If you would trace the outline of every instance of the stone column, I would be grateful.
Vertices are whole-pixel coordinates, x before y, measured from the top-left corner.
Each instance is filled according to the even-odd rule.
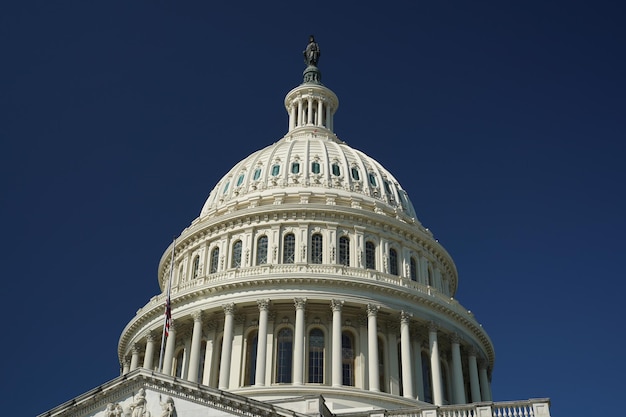
[[[492,401],[491,393],[488,376],[487,369],[487,364],[485,360],[481,360],[479,364],[479,374],[481,393],[481,397],[482,401]]]
[[[479,380],[477,362],[476,356],[477,352],[475,348],[471,346],[468,358],[468,364],[470,380],[471,401],[475,403],[478,402],[482,402],[481,397]]]
[[[257,300],[257,302],[259,309],[259,320],[257,342],[257,354],[256,363],[255,386],[264,386],[265,384],[266,365],[267,345],[267,335],[269,304],[269,299]]]
[[[297,117],[296,126],[301,126],[304,124],[303,121],[303,105],[302,100],[300,97],[297,101]]]
[[[403,310],[400,316],[401,322],[400,326],[401,340],[401,355],[402,377],[403,396],[406,398],[413,398],[413,384],[411,352],[410,329],[409,327],[411,315]]]
[[[223,304],[225,316],[223,337],[222,346],[218,389],[225,390],[229,388],[230,370],[231,363],[232,345],[234,334],[234,312],[235,308],[234,303]]]
[[[422,359],[421,355],[422,347],[420,337],[415,333],[412,338],[413,342],[414,362],[415,378],[417,390],[417,400],[424,401],[425,396],[423,380]]]
[[[289,110],[289,130],[291,130],[295,128],[296,118],[296,108],[293,102]]]
[[[323,126],[323,102],[321,98],[316,102],[318,103],[317,120],[316,122],[317,126]]]
[[[380,381],[379,368],[378,336],[377,323],[377,314],[380,307],[373,304],[367,304],[368,328],[368,355],[369,377],[369,391],[380,392],[379,379]]]
[[[293,372],[293,385],[303,385],[304,354],[304,342],[305,314],[306,298],[295,298],[294,301],[296,312],[294,343]]]
[[[151,371],[153,367],[154,349],[154,336],[152,332],[148,332],[146,336],[146,345],[144,359],[143,363],[143,367]]]
[[[163,367],[161,372],[167,375],[172,375],[172,367],[174,355],[175,346],[176,342],[176,333],[174,320],[172,320],[169,329],[169,333],[167,337],[164,355],[163,362]]]
[[[126,358],[124,358],[122,364],[122,374],[127,374],[130,370],[130,363],[128,359]]]
[[[194,321],[191,344],[191,350],[188,370],[187,375],[187,379],[192,382],[198,382],[198,375],[201,349],[202,329],[202,311],[195,311],[192,315]]]
[[[465,387],[463,378],[462,363],[460,349],[460,339],[457,334],[453,334],[451,339],[453,382],[454,402],[457,404],[466,404],[465,393]]]
[[[332,367],[332,386],[341,386],[343,381],[342,376],[342,318],[341,316],[343,301],[339,300],[331,300],[331,308],[333,313],[332,326],[332,357],[331,361]]]
[[[311,124],[313,123],[313,101],[312,97],[308,97],[307,106],[307,121],[306,123],[310,125]]]
[[[136,343],[132,345],[131,352],[132,352],[130,366],[129,371],[132,371],[136,369],[139,365],[139,355],[140,351],[139,347]]]
[[[437,335],[437,327],[435,323],[431,322],[429,325],[429,339],[430,355],[432,379],[431,383],[434,405],[442,405],[443,403],[442,383],[439,353]]]

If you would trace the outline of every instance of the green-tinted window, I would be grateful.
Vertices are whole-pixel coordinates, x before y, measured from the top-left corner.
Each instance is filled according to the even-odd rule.
[[[359,181],[360,179],[359,171],[358,168],[354,167],[351,168],[351,173],[352,177],[354,180]]]
[[[225,194],[228,190],[230,182],[227,182],[224,188],[223,193]]]
[[[293,174],[297,174],[299,173],[300,165],[298,162],[293,162],[291,168],[291,173]]]
[[[280,169],[280,165],[274,165],[271,172],[273,177],[279,175]]]
[[[370,185],[374,187],[378,186],[377,185],[377,183],[375,175],[373,173],[369,173],[368,176]]]
[[[332,174],[336,176],[339,176],[340,174],[340,169],[339,165],[335,163],[335,164],[332,165]]]
[[[384,185],[385,189],[388,194],[392,194],[392,192],[388,181],[384,181]]]
[[[317,162],[312,162],[311,169],[312,173],[317,174],[321,173],[320,172],[320,164]]]
[[[246,174],[241,174],[238,178],[237,182],[237,186],[240,186],[243,182],[245,175]]]
[[[255,180],[255,181],[259,179],[261,174],[261,168],[257,168],[254,172],[253,176],[253,180]]]

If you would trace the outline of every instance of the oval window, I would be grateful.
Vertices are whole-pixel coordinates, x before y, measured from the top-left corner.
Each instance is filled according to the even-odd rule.
[[[253,178],[255,181],[259,179],[261,174],[261,168],[257,168],[254,173],[253,176]]]
[[[277,176],[279,174],[280,170],[280,165],[274,165],[272,168],[272,176]]]
[[[245,175],[246,174],[241,174],[238,179],[237,182],[237,186],[240,186],[243,182]]]

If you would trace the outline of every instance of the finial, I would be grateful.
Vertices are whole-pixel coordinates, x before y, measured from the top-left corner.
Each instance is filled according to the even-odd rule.
[[[305,63],[309,66],[317,66],[320,54],[320,50],[319,46],[315,41],[314,35],[310,35],[308,44],[306,48],[303,52],[304,58]]]

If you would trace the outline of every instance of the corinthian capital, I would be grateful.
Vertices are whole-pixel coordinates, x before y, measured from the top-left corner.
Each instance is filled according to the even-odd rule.
[[[330,305],[331,303],[331,308],[333,312],[337,311],[341,311],[344,303],[344,301],[342,300],[332,299]]]

